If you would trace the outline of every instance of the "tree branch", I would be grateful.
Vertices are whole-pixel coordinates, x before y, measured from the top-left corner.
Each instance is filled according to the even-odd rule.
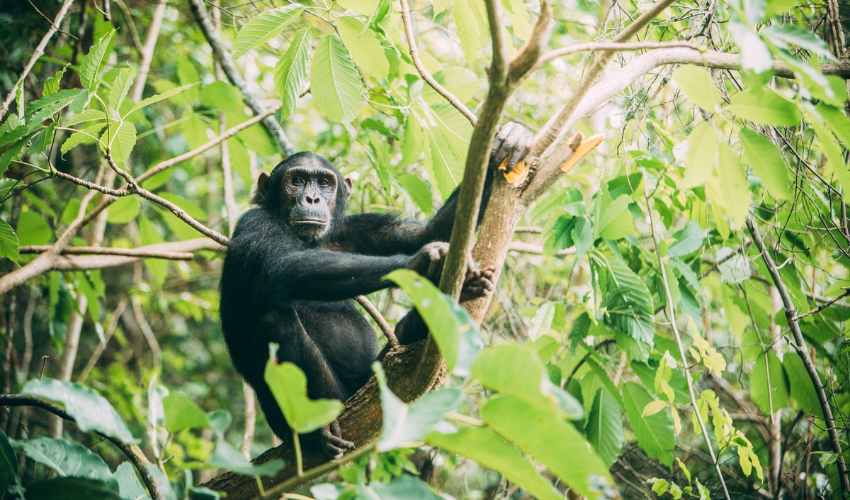
[[[122,440],[96,431],[101,436],[112,443],[124,453],[136,469],[152,498],[156,500],[165,500],[159,490],[155,478],[151,475],[146,466],[149,462],[138,446],[126,444]],[[61,406],[35,396],[7,394],[0,394],[0,406],[18,407],[22,406],[35,407],[45,410],[67,421],[76,422],[75,418],[66,412]]]
[[[169,260],[194,260],[194,254],[186,252],[162,251],[152,251],[141,248],[123,248],[105,247],[79,246],[66,248],[60,253],[63,255],[109,255],[148,258],[155,258]],[[52,247],[48,245],[32,245],[19,247],[19,253],[23,254],[34,253],[41,253],[49,250]]]
[[[221,66],[229,81],[241,91],[246,102],[256,115],[263,115],[266,111],[257,99],[251,95],[244,80],[234,67],[230,55],[224,47],[216,33],[215,28],[207,12],[202,0],[189,0],[190,7],[207,41],[212,49],[215,58]],[[267,115],[264,121],[264,125],[275,138],[285,156],[289,156],[295,152],[295,148],[285,135],[279,123],[274,117]]]
[[[65,0],[47,32],[37,46],[19,78],[10,91],[0,106],[0,122],[4,118],[12,102],[15,98],[17,89],[19,88],[26,77],[27,77],[37,61],[44,53],[46,47],[52,37],[58,29],[63,19],[73,3],[73,0]]]
[[[548,52],[541,57],[534,69],[538,69],[548,63],[555,59],[579,52],[588,51],[624,51],[665,48],[690,48],[696,50],[700,50],[699,45],[689,42],[671,41],[669,42],[592,42],[577,44],[553,50]]]
[[[396,347],[400,344],[391,326],[388,324],[383,316],[369,299],[362,295],[355,297],[356,300],[363,308],[375,321],[379,326],[391,346]]]
[[[795,340],[794,347],[801,358],[817,393],[827,431],[830,438],[833,450],[837,457],[836,461],[843,492],[850,492],[850,482],[843,456],[840,442],[829,402],[822,383],[808,351],[806,343],[796,318],[797,311],[779,271],[763,241],[753,219],[747,218],[747,227],[758,250],[771,276],[783,303],[786,317]]]
[[[149,72],[151,63],[164,16],[166,7],[167,0],[158,0],[153,12],[146,36],[145,43],[141,52],[141,58],[138,75],[134,83],[131,94],[131,98],[133,102],[138,102],[141,100]],[[127,22],[132,23],[131,19],[128,15]]]

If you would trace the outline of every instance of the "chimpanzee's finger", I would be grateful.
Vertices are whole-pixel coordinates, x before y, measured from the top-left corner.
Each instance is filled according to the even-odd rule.
[[[331,434],[339,438],[343,438],[341,427],[338,420],[334,420],[330,425],[330,428]]]
[[[526,157],[530,149],[533,138],[527,135],[523,129],[519,128],[519,135],[514,143],[514,147],[506,166],[505,172],[511,172],[516,166],[516,165]]]

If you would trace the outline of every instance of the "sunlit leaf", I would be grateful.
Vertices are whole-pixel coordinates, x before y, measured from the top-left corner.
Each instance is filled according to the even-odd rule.
[[[721,96],[719,91],[711,76],[705,69],[694,66],[683,65],[676,70],[673,77],[681,89],[690,100],[705,110],[712,111],[721,103]]]
[[[341,40],[334,35],[326,35],[319,42],[313,57],[311,72],[311,92],[318,107],[325,115],[328,120],[340,122],[349,122],[355,118],[359,112],[361,84],[358,72]]]
[[[296,33],[288,49],[279,60],[275,68],[275,88],[282,101],[281,116],[284,118],[289,116],[295,108],[297,99],[307,80],[307,68],[312,41],[310,28],[303,28]]]
[[[771,89],[766,88],[762,89],[749,89],[733,95],[730,101],[730,110],[743,119],[752,121],[762,125],[787,126],[794,126],[798,124],[801,117],[800,111],[796,104],[784,98]]]
[[[250,50],[264,43],[277,35],[302,13],[305,6],[296,3],[263,12],[246,23],[238,32],[234,43],[233,56],[236,60]]]
[[[121,69],[113,82],[112,86],[109,93],[109,106],[113,109],[118,109],[132,86],[136,73],[135,67],[127,67]]]
[[[281,409],[290,427],[301,433],[308,433],[328,424],[337,418],[343,407],[341,401],[329,399],[310,400],[307,395],[307,381],[304,372],[293,363],[285,362],[279,364],[270,359],[266,365],[265,374],[265,380]]]
[[[703,121],[688,135],[687,140],[688,148],[685,160],[687,168],[683,180],[678,184],[679,189],[689,189],[704,183],[714,168],[717,156],[718,144],[714,129],[709,122]]]
[[[96,44],[92,46],[89,52],[83,59],[80,64],[79,69],[80,82],[84,88],[91,90],[95,87],[98,81],[97,76],[101,69],[109,45],[116,31],[112,30],[100,38]]]
[[[353,61],[368,74],[376,78],[387,79],[389,71],[389,64],[384,54],[383,48],[374,32],[358,19],[348,16],[344,16],[337,20],[337,28],[339,35],[349,52]]]
[[[162,399],[164,414],[164,425],[168,431],[173,434],[188,428],[210,428],[210,424],[205,413],[185,394],[174,392]]]
[[[646,417],[642,416],[643,409],[650,403],[656,399],[645,389],[635,382],[626,382],[623,387],[623,398],[627,417],[639,444],[648,455],[666,465],[671,465],[673,460],[672,452],[675,446],[675,440],[672,422],[666,413],[662,412]]]

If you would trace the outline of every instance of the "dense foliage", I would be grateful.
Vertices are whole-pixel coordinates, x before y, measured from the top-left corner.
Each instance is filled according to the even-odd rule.
[[[428,282],[405,270],[389,276],[399,287],[369,297],[392,325],[413,305],[424,315],[449,372],[441,387],[408,404],[396,397],[376,364],[383,415],[381,437],[338,464],[304,473],[296,498],[545,498],[846,498],[850,493],[845,463],[850,435],[850,275],[850,188],[846,4],[779,0],[674,2],[613,51],[582,43],[611,41],[655,3],[572,0],[553,4],[553,36],[536,68],[514,90],[503,117],[538,131],[574,97],[569,133],[604,134],[603,143],[534,202],[522,216],[483,325]],[[226,470],[267,479],[285,467],[280,458],[253,465],[248,461],[276,443],[232,366],[223,343],[217,311],[221,253],[237,217],[248,208],[255,179],[294,149],[317,151],[355,180],[351,209],[428,217],[463,179],[474,118],[488,94],[492,53],[488,9],[500,9],[509,58],[532,39],[534,20],[549,7],[534,0],[400,2],[376,0],[252,2],[35,0],[0,4],[0,82],[6,102],[0,112],[0,287],[3,332],[0,371],[0,498],[214,498],[219,494],[199,484]],[[266,376],[292,428],[307,433],[339,416],[341,403],[307,400],[303,373],[292,365],[267,365]]]

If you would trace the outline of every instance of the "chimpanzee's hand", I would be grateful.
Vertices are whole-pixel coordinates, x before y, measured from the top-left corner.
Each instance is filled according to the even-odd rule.
[[[433,242],[425,245],[409,260],[405,268],[410,269],[427,278],[434,284],[438,284],[442,273],[445,260],[449,248],[449,244],[444,242]],[[475,268],[474,262],[471,255],[468,255],[464,274]]]
[[[471,269],[467,271],[462,288],[459,301],[463,302],[483,297],[495,289],[495,266],[487,266],[489,267],[478,269]]]
[[[494,140],[490,158],[490,168],[497,169],[507,159],[507,164],[505,169],[505,173],[511,172],[518,163],[525,158],[531,148],[533,141],[533,134],[520,124],[512,122],[508,122],[499,129]]]
[[[350,441],[343,439],[340,425],[336,419],[331,424],[324,426],[317,431],[317,438],[319,442],[319,448],[327,459],[337,459],[343,456],[345,452],[356,449],[356,446]]]

